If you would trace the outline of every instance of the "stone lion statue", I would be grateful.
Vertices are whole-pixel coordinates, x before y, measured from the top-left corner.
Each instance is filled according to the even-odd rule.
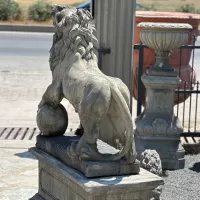
[[[53,39],[53,44],[50,53],[49,63],[52,74],[52,82],[48,87],[43,96],[38,108],[47,103],[56,106],[65,98],[72,104],[79,116],[84,133],[80,138],[78,142],[70,146],[68,153],[72,155],[77,155],[82,159],[92,160],[113,161],[123,158],[129,163],[133,163],[136,159],[135,147],[133,141],[133,129],[132,118],[129,109],[130,94],[128,88],[120,79],[107,76],[100,71],[98,67],[96,54],[98,45],[97,39],[95,36],[95,28],[92,22],[92,17],[90,12],[84,10],[66,6],[54,6],[52,9],[53,23],[55,27],[55,33]],[[98,138],[120,150],[115,154],[102,154],[98,152],[97,143]]]

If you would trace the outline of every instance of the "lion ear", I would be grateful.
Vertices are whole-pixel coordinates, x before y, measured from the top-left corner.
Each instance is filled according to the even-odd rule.
[[[93,18],[91,14],[88,10],[83,10],[84,15],[87,16],[88,20],[92,20]]]
[[[89,11],[81,9],[77,9],[77,14],[79,18],[79,20],[83,26],[86,24],[88,24],[91,20],[92,22],[92,17]]]
[[[60,12],[58,12],[55,16],[55,22],[58,27],[62,27],[62,26],[65,22],[65,16]]]
[[[51,15],[57,14],[56,13],[61,11],[66,8],[66,6],[56,5],[52,5],[51,8]]]

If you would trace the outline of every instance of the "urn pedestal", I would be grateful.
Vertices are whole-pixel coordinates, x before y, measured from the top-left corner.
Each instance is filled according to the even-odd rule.
[[[153,23],[147,23],[140,23],[138,26],[142,28],[140,35],[141,41],[146,45],[154,49],[155,49],[156,61],[152,68],[147,71],[141,78],[146,90],[145,106],[144,110],[137,118],[135,122],[136,124],[135,137],[136,149],[139,159],[142,152],[147,149],[155,150],[159,153],[162,163],[163,169],[171,170],[184,168],[184,150],[180,143],[180,134],[183,130],[178,118],[174,114],[174,102],[175,90],[181,83],[181,79],[177,76],[177,72],[169,65],[169,55],[172,49],[177,48],[185,44],[188,38],[188,29],[193,28],[188,24]]]
[[[171,170],[184,168],[185,161],[184,156],[185,152],[180,142],[180,134],[183,130],[178,118],[174,116],[173,107],[174,95],[174,91],[180,83],[180,78],[176,77],[152,76],[144,74],[142,77],[142,80],[146,88],[146,97],[145,110],[135,121],[136,125],[135,136],[136,149],[140,160],[141,153],[147,149],[151,149],[155,150],[159,153],[162,163],[162,168],[165,169]]]

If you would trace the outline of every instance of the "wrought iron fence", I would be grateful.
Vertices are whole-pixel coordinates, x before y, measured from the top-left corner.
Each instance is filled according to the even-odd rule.
[[[178,117],[181,122],[184,129],[183,133],[180,135],[183,137],[200,137],[200,109],[198,109],[200,98],[199,99],[200,89],[200,82],[195,79],[197,78],[190,77],[190,82],[189,84],[187,80],[183,80],[183,76],[182,79],[181,87],[176,90],[175,93],[176,100],[174,108],[175,115],[178,116]],[[134,45],[134,50],[138,52],[139,56],[137,76],[137,86],[138,84],[137,91],[137,117],[142,112],[143,106],[143,97],[145,88],[141,80],[141,77],[143,73],[144,57],[144,49],[149,47],[145,45],[141,44],[136,44],[138,45]],[[186,49],[190,49],[191,51],[191,57],[190,61],[191,69],[191,74],[187,75],[193,76],[195,72],[195,68],[194,64],[195,58],[195,50],[199,50],[200,52],[200,46],[195,45],[195,41],[194,39],[193,45],[187,45],[183,46],[179,49],[180,55],[180,59],[179,63],[180,63],[178,70],[178,74],[181,78],[182,61],[183,57],[182,52]],[[199,59],[199,64],[200,62],[200,57]],[[191,80],[194,79],[193,81]],[[185,99],[184,101],[182,100]]]

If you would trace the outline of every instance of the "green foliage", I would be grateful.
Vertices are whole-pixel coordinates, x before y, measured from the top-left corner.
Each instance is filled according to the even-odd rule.
[[[154,4],[149,4],[151,5],[141,5],[141,6],[137,8],[137,10],[146,11],[157,11],[157,9]]]
[[[12,0],[0,0],[0,20],[6,20],[13,19],[17,19],[21,13],[21,8],[20,10],[19,4]]]
[[[36,21],[46,21],[50,19],[51,19],[51,4],[44,0],[38,0],[38,1],[30,6],[28,10],[28,15],[29,19]]]
[[[178,12],[193,13],[200,13],[200,9],[196,9],[194,5],[192,4],[184,4],[186,5],[182,5],[178,8],[175,10]]]

